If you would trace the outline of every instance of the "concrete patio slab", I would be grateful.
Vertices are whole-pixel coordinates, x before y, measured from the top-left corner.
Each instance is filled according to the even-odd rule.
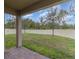
[[[22,48],[24,47],[20,48],[12,48],[8,50],[5,51],[5,59],[49,59],[49,58],[39,54],[30,50],[26,48]]]

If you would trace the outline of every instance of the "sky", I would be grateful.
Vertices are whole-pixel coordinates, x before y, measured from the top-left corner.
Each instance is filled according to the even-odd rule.
[[[47,12],[51,7],[49,7],[49,8],[38,11],[27,15],[22,16],[22,18],[30,18],[34,21],[36,22],[40,22],[40,18],[41,16],[45,16],[47,13]],[[69,11],[71,4],[73,5],[73,8],[75,8],[75,1],[73,0],[69,1],[58,5],[52,6],[53,7],[57,7],[59,9],[63,9]],[[65,19],[67,23],[71,24],[75,24],[75,14],[74,16],[75,12],[72,13],[70,12],[71,13],[64,18]],[[10,19],[12,19],[13,16],[5,13],[5,22]]]

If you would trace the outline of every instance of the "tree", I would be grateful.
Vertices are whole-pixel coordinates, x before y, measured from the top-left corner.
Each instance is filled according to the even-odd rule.
[[[44,20],[45,18],[46,17],[42,16],[40,18],[40,29],[46,29],[46,25]]]
[[[61,9],[59,13],[58,12],[57,20],[59,24],[59,27],[62,23],[63,26],[63,21],[65,23],[64,17],[66,17],[69,13],[65,10]]]
[[[46,20],[51,23],[52,22],[51,26],[52,24],[52,34],[54,37],[54,28],[57,15],[57,8],[50,8],[50,10],[49,10],[47,15]]]
[[[10,19],[6,21],[8,22],[6,23],[5,24],[5,28],[15,28],[15,21]]]
[[[66,10],[60,9],[60,11],[58,7],[54,8],[50,8],[48,11],[47,18],[46,16],[46,21],[51,23],[52,27],[52,35],[54,35],[54,27],[55,29],[58,24],[60,27],[60,22],[62,22],[64,18],[68,13]]]
[[[26,18],[27,19],[23,19],[22,22],[22,27],[25,29],[34,29],[35,27],[35,22],[31,20],[33,19]]]

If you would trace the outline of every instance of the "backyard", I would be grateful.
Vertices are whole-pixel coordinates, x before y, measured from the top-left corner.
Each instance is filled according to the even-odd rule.
[[[5,19],[4,26],[5,30],[4,31],[5,37],[4,44],[5,46],[4,50],[5,48],[4,55],[5,59],[75,59],[75,4],[75,0],[67,0],[69,1],[63,0],[32,0],[34,1],[30,0],[16,0],[18,1],[10,0],[5,0],[5,5],[4,3],[5,7],[4,18]]]
[[[74,56],[75,50],[75,40],[70,38],[58,36],[54,35],[55,36],[49,35],[35,34],[30,34],[32,33],[28,34],[30,33],[24,33],[23,36],[23,47],[27,48],[33,51],[37,52],[42,55],[44,55],[50,58],[51,59],[73,59],[76,57]],[[13,47],[17,46],[16,45],[16,35],[14,34],[8,34],[6,35],[5,36],[5,48],[7,49]]]

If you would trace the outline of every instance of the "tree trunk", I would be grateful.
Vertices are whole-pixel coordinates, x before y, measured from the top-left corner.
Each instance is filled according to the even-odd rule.
[[[52,36],[54,36],[54,27],[52,30]]]
[[[52,19],[52,36],[54,36],[54,19]]]

